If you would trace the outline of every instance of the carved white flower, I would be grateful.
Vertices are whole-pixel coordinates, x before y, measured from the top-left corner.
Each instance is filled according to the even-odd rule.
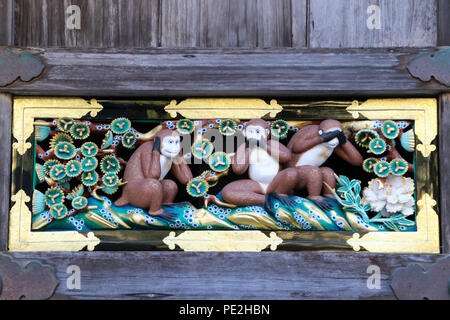
[[[384,183],[378,179],[374,179],[370,181],[368,186],[363,191],[363,202],[370,204],[373,211],[377,212],[381,211],[383,216],[388,217],[398,213],[408,216],[414,214],[414,199],[413,195],[414,191],[414,181],[410,178],[389,175]]]

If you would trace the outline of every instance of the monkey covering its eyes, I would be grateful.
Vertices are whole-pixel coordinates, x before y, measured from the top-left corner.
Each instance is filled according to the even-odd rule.
[[[292,151],[292,156],[287,166],[291,168],[296,168],[299,176],[299,181],[295,188],[300,189],[307,189],[308,194],[308,198],[312,200],[322,208],[326,210],[330,208],[329,200],[325,201],[327,199],[334,199],[332,192],[323,182],[327,183],[330,187],[334,189],[336,185],[336,180],[334,175],[334,171],[330,168],[322,166],[331,155],[335,153],[346,162],[354,166],[360,166],[364,160],[359,152],[346,137],[344,133],[342,124],[336,120],[329,119],[321,122],[320,125],[308,125],[297,132],[290,140],[287,146]],[[325,197],[321,196],[322,193]]]

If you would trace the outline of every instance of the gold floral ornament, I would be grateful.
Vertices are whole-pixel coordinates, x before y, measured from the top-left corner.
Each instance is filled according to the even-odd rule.
[[[220,99],[214,98],[189,98],[177,104],[177,100],[173,100],[163,109],[169,113],[171,117],[176,117],[179,112],[183,117],[191,119],[198,119],[200,114],[202,119],[213,119],[222,118],[235,119],[246,118],[250,119],[255,118],[260,118],[268,114],[271,117],[275,117],[283,109],[273,98],[268,105],[263,99],[243,98],[224,98]]]
[[[277,246],[281,244],[283,240],[277,236],[275,232],[271,232],[269,236],[260,231],[209,231],[198,230],[194,231],[185,231],[176,237],[176,232],[172,232],[162,241],[173,251],[177,245],[178,246],[185,251],[251,251],[258,252],[263,250],[268,247],[272,250],[276,250]]]
[[[358,118],[360,114],[368,119],[379,119],[384,118],[390,120],[399,120],[410,119],[415,121],[414,128],[414,132],[416,136],[421,143],[417,144],[416,149],[420,151],[424,157],[428,157],[430,153],[436,150],[436,146],[432,144],[437,135],[437,104],[436,99],[430,99],[425,98],[421,99],[370,99],[360,104],[355,100],[346,110],[352,114],[354,118]]]
[[[26,151],[31,148],[32,144],[26,141],[34,131],[34,119],[38,118],[57,118],[61,116],[61,110],[64,110],[64,113],[67,118],[79,118],[89,113],[94,118],[103,108],[94,98],[89,101],[79,98],[53,98],[51,99],[45,98],[18,97],[14,99],[13,126],[12,130],[14,138],[18,141],[13,143],[12,147],[22,156]]]
[[[26,204],[30,199],[22,189],[10,198],[14,204],[10,211],[9,246],[9,251],[78,251],[86,247],[90,251],[94,250],[95,246],[99,244],[100,240],[96,237],[93,232],[89,232],[86,236],[76,231],[65,231],[51,232],[41,231],[35,232],[31,231],[31,222],[32,214]]]

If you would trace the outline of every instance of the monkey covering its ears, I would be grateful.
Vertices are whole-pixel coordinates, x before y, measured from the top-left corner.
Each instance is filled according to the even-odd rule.
[[[154,142],[150,141],[143,144],[138,148],[134,152],[127,163],[124,174],[124,179],[127,183],[124,187],[120,198],[115,203],[116,206],[121,206],[130,205],[148,210],[149,215],[164,217],[163,212],[162,205],[172,203],[176,197],[178,189],[177,184],[173,181],[165,178],[169,171],[183,184],[187,184],[193,176],[190,169],[181,156],[180,137],[176,131],[166,129],[157,133]]]
[[[364,160],[359,152],[346,137],[344,133],[342,124],[336,120],[329,119],[321,122],[320,125],[308,125],[297,132],[290,140],[287,146],[292,153],[292,156],[287,166],[291,168],[296,168],[299,176],[299,182],[295,188],[302,189],[306,188],[308,192],[308,198],[314,201],[323,209],[330,209],[322,195],[329,199],[335,199],[330,189],[323,184],[325,181],[333,190],[336,186],[336,182],[333,169],[326,167],[321,167],[334,151],[341,158],[348,163],[354,166],[360,166]]]
[[[231,182],[222,189],[222,197],[226,202],[240,206],[246,206],[253,205],[264,206],[266,203],[266,195],[273,194],[281,201],[285,201],[289,206],[289,198],[283,196],[291,194],[297,182],[297,172],[294,168],[281,170],[280,163],[287,163],[291,158],[291,153],[288,148],[281,144],[276,140],[268,139],[269,133],[269,127],[265,120],[258,119],[254,119],[249,121],[243,132],[246,140],[247,141],[239,146],[233,159],[232,166],[233,172],[239,175],[244,174],[248,169],[249,179],[243,179]]]

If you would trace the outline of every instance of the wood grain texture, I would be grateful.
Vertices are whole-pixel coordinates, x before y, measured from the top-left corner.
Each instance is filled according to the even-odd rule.
[[[218,299],[360,299],[395,299],[390,284],[392,274],[397,268],[405,267],[410,263],[419,263],[425,266],[435,261],[443,255],[399,255],[299,252],[226,253],[174,252],[94,252],[58,253],[47,252],[43,253],[7,253],[20,261],[36,260],[54,267],[57,277],[60,282],[54,298],[69,299],[193,299],[197,300]],[[78,265],[81,272],[81,290],[67,290],[66,281],[70,274],[66,272],[68,265]],[[371,265],[380,266],[381,276],[381,289],[371,289],[366,286],[369,275],[366,269]]]
[[[15,42],[16,46],[63,47],[93,47],[97,48],[114,47],[158,47],[159,35],[159,20],[160,0],[37,0],[33,1],[21,0],[16,0],[16,16],[15,23],[16,33]],[[80,7],[81,15],[81,29],[66,29],[66,20],[70,15],[65,12],[70,5],[76,5]]]
[[[293,45],[303,48],[305,44],[306,12],[306,0],[127,0],[15,0],[16,15],[15,26],[16,30],[15,45],[20,46],[103,48],[115,47],[119,48],[192,47],[204,48],[241,47],[247,48],[258,47],[289,47]],[[68,16],[66,9],[71,5],[79,5],[81,12],[81,30],[67,30],[65,23]]]
[[[439,139],[439,157],[440,187],[440,208],[441,216],[440,216],[442,253],[450,253],[450,174],[450,94],[442,94],[440,98]]]
[[[436,46],[437,31],[436,0],[398,0],[394,1],[388,0],[310,0],[309,43],[312,48],[345,48],[392,47],[423,47]],[[381,29],[368,29],[367,20],[372,14],[366,10],[372,5],[376,5],[380,8],[381,24]]]
[[[37,49],[31,50],[47,63],[47,70],[38,81],[25,84],[17,84],[0,89],[0,92],[31,95],[117,96],[144,97],[205,96],[257,96],[261,97],[282,96],[307,96],[312,94],[320,96],[338,95],[371,96],[395,95],[402,96],[435,95],[441,92],[448,92],[449,88],[445,87],[434,80],[423,82],[410,76],[405,67],[409,57],[424,51],[424,49],[410,49],[386,50],[382,49],[360,50],[355,49],[339,50],[304,50],[300,49],[246,50],[239,49],[233,50],[186,50],[163,49],[145,50],[122,50]]]
[[[446,0],[437,0],[438,15],[437,28],[437,46],[450,46],[450,1]]]
[[[13,41],[14,35],[13,36],[14,28],[14,0],[0,0],[0,46],[8,46],[13,45]]]
[[[12,99],[10,95],[6,94],[0,94],[0,148],[2,151],[2,158],[0,164],[0,251],[4,251],[7,250],[8,233],[8,221],[10,205],[10,185],[11,163],[11,133],[12,111]]]

